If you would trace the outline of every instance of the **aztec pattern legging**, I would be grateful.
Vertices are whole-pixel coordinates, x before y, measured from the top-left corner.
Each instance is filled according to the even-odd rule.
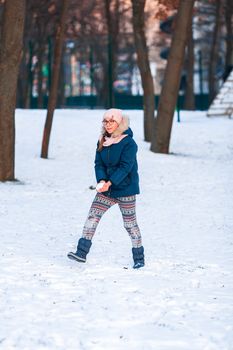
[[[137,223],[136,216],[136,195],[131,196],[114,198],[107,197],[100,193],[97,193],[90,208],[87,219],[84,226],[83,231],[82,237],[91,240],[95,233],[98,224],[104,213],[111,207],[116,204],[118,204],[121,211],[124,223],[124,226],[128,233],[132,241],[132,245],[135,249],[142,246],[140,230]]]

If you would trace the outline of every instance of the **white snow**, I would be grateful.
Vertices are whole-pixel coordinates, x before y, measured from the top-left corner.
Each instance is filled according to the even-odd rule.
[[[143,141],[143,130],[142,111],[128,111],[135,139],[139,146],[138,158],[140,171],[141,194],[137,198],[137,214],[145,248],[146,266],[139,270],[132,270],[131,242],[123,226],[119,209],[116,205],[106,213],[98,227],[87,263],[81,264],[67,259],[66,254],[75,248],[95,192],[89,189],[90,185],[95,186],[93,163],[96,144],[99,133],[103,110],[59,110],[55,113],[48,160],[40,159],[40,153],[45,111],[16,110],[16,176],[19,182],[11,183],[0,183],[0,259],[0,349],[39,350],[126,350],[233,350],[233,188],[233,124],[231,119],[207,118],[203,112],[181,112],[181,123],[174,121],[170,155],[155,154],[149,151],[149,144]]]

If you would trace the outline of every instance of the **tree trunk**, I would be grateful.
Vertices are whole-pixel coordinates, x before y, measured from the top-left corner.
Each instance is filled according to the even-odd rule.
[[[21,62],[19,69],[17,85],[16,100],[16,108],[23,108],[24,104],[24,100],[25,84],[27,80],[27,78],[25,75],[26,70],[25,69],[25,59],[26,58],[22,57]],[[24,57],[24,54],[23,55]]]
[[[151,151],[158,153],[163,153],[168,154],[169,150],[170,138],[172,126],[174,112],[178,95],[180,82],[180,78],[184,59],[185,49],[187,43],[188,35],[192,21],[192,17],[194,2],[196,0],[180,0],[176,19],[174,32],[171,44],[163,85],[159,101],[158,112],[154,129],[153,139],[151,146]]]
[[[232,0],[226,0],[225,16],[226,30],[226,51],[225,62],[224,81],[226,80],[229,74],[233,67],[233,44],[232,40],[233,36],[232,22],[233,10],[233,5]]]
[[[107,49],[108,53],[107,62],[108,67],[107,74],[107,84],[108,88],[107,108],[115,107],[114,91],[113,86],[116,76],[116,67],[118,48],[119,21],[120,16],[119,9],[119,0],[117,0],[113,3],[114,7],[111,12],[111,0],[105,0],[105,10],[107,27],[108,35],[108,40]]]
[[[17,81],[20,62],[22,54],[23,35],[25,14],[25,0],[7,0],[4,5],[4,9],[0,47],[0,181],[7,181],[15,179],[14,168],[15,164],[15,109],[16,101]]]
[[[52,74],[52,50],[53,46],[51,37],[49,37],[48,40],[48,54],[47,58],[48,62],[48,80],[47,89],[49,92],[51,88]]]
[[[144,117],[144,135],[145,141],[151,141],[154,121],[155,100],[154,93],[154,88],[153,79],[150,68],[148,53],[145,34],[144,29],[145,26],[144,21],[144,14],[145,0],[132,0],[133,12],[133,25],[135,44],[136,49],[138,66],[140,71],[141,78],[143,90]]]
[[[58,108],[60,108],[64,107],[65,103],[65,68],[64,57],[62,57],[60,67],[59,81],[58,88],[58,93],[57,104]]]
[[[100,86],[99,93],[97,93],[98,103],[100,106],[104,106],[104,107],[108,108],[109,104],[109,92],[108,85],[109,81],[108,76],[108,68],[109,67],[105,66],[105,62],[103,60],[103,71],[102,86]],[[99,81],[99,78],[98,79]],[[97,87],[97,84],[96,85]]]
[[[38,89],[37,108],[42,109],[43,109],[44,105],[43,86],[43,70],[44,52],[45,44],[41,41],[39,44],[38,51],[38,67],[37,71],[38,81],[38,86],[37,84]]]
[[[187,47],[187,51],[186,72],[187,72],[186,79],[185,96],[184,109],[189,110],[195,110],[195,106],[194,85],[194,42],[193,37],[192,24],[191,26],[190,35],[189,35]]]
[[[27,96],[29,81],[29,73],[28,66],[29,54],[28,49],[26,43],[24,45],[23,56],[21,60],[18,77],[17,96],[17,107],[22,108],[28,108],[27,105]]]
[[[216,0],[215,21],[213,35],[211,48],[210,52],[209,65],[208,79],[209,91],[209,104],[211,104],[216,95],[217,91],[216,86],[216,80],[215,76],[218,57],[218,40],[220,28],[221,12],[221,0]]]
[[[111,14],[110,10],[111,0],[105,0],[105,9],[107,28],[108,32],[107,49],[108,54],[107,57],[107,64],[108,68],[107,73],[107,89],[108,93],[107,102],[106,108],[110,108],[114,106],[113,85],[113,42],[112,33],[111,18]]]
[[[48,150],[51,131],[54,112],[56,105],[58,91],[59,77],[61,63],[63,43],[64,39],[65,25],[68,9],[69,0],[63,0],[61,14],[56,34],[55,45],[53,59],[54,59],[53,63],[51,87],[49,95],[48,107],[46,119],[43,136],[41,155],[42,158],[48,158]]]
[[[29,42],[29,50],[28,48],[29,53],[28,66],[27,64],[28,78],[27,89],[26,96],[25,107],[23,108],[31,108],[32,106],[32,92],[33,88],[34,72],[32,68],[33,66],[33,48],[34,46],[32,42]]]

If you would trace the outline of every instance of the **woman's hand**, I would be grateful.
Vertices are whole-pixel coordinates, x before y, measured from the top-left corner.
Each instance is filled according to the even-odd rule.
[[[97,192],[104,192],[108,191],[108,190],[112,183],[109,181],[106,182],[102,180],[103,181],[101,181],[98,183],[96,188]]]

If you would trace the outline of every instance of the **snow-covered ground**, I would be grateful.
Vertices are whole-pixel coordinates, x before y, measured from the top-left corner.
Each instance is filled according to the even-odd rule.
[[[201,112],[181,112],[181,124],[174,121],[171,146],[171,155],[152,154],[149,150],[149,144],[143,141],[142,111],[128,111],[135,139],[139,146],[138,158],[140,171],[141,193],[137,198],[137,215],[142,234],[146,257],[146,267],[139,270],[132,270],[131,242],[123,226],[120,212],[117,205],[107,212],[98,226],[91,251],[86,264],[79,264],[66,258],[67,252],[74,249],[82,231],[82,227],[95,192],[88,187],[95,184],[93,161],[103,111],[79,110],[60,110],[55,113],[48,160],[40,159],[40,153],[45,111],[16,110],[16,176],[19,182],[0,184],[0,348],[6,350],[104,350],[233,350],[233,135],[233,121],[228,119],[209,119]]]

